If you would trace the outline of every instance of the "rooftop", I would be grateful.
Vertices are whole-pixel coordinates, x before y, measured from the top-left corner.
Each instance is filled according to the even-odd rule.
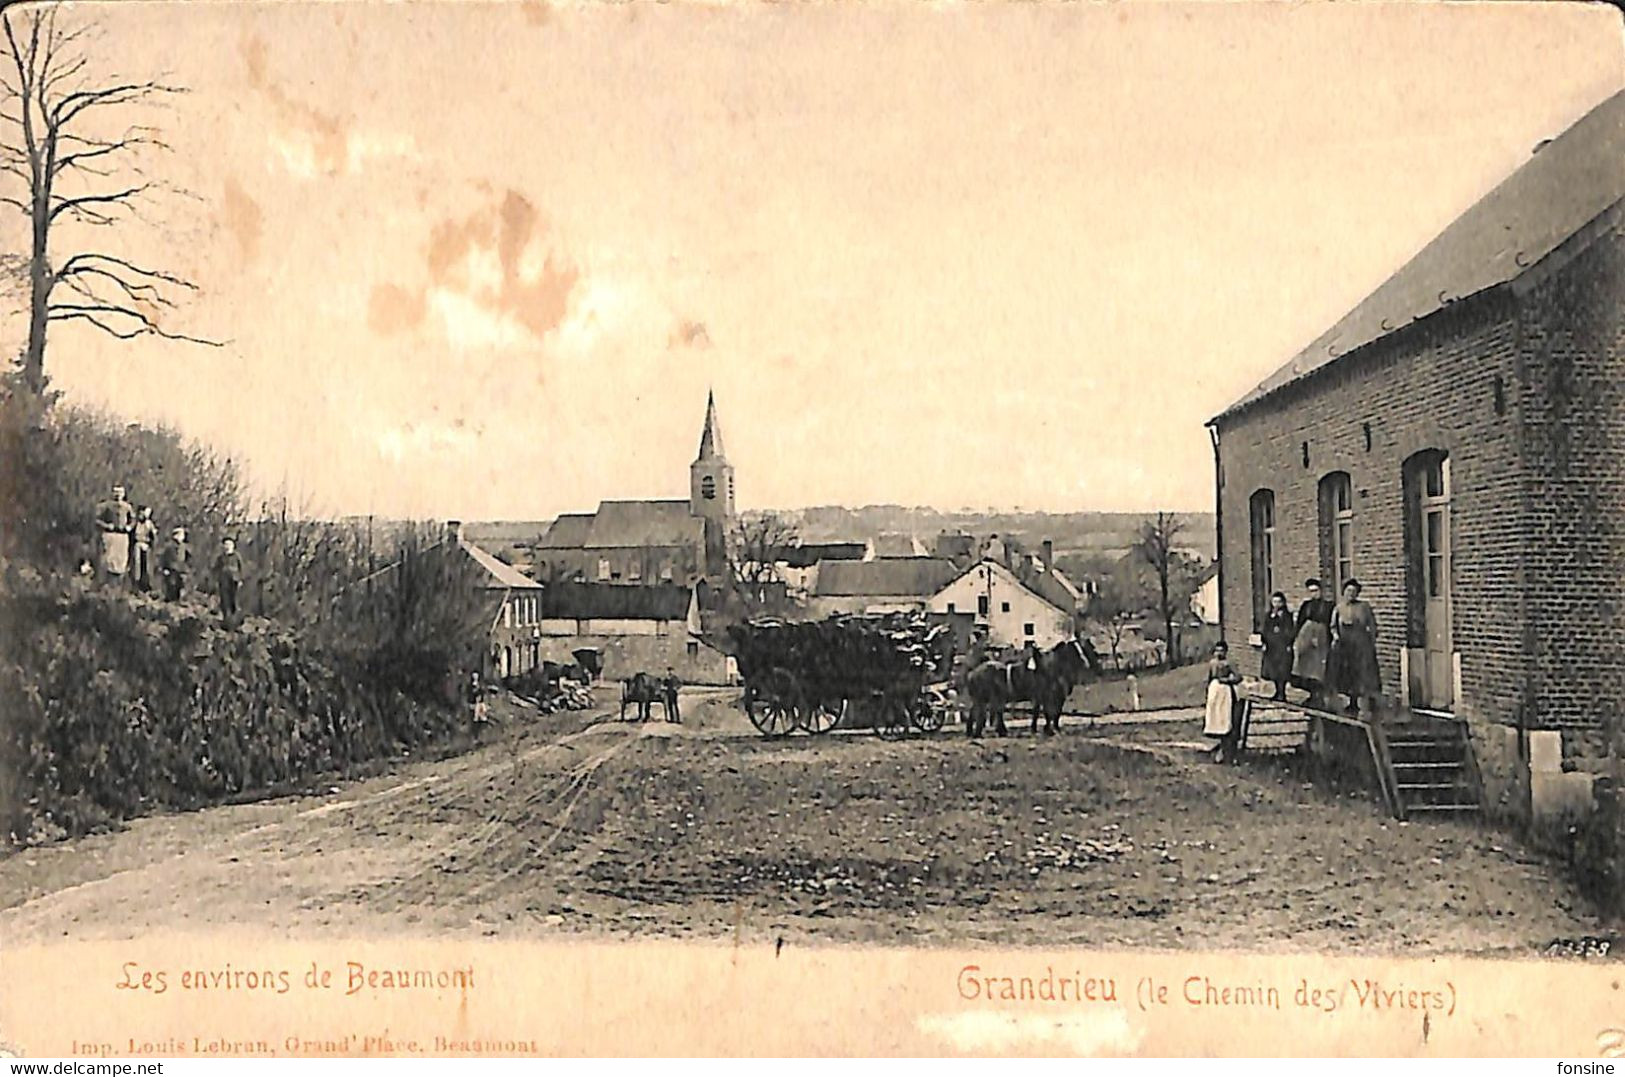
[[[1438,311],[1446,305],[1516,279],[1625,196],[1625,93],[1622,89],[1554,139],[1537,147],[1532,157],[1452,223],[1365,300],[1216,419],[1222,419],[1336,361],[1340,357]]]

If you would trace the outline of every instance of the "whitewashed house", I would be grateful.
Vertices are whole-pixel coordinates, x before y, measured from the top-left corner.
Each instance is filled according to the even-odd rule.
[[[931,597],[928,607],[933,613],[972,613],[977,625],[987,627],[991,642],[1000,647],[1022,647],[1030,641],[1043,650],[1073,636],[1074,612],[1060,608],[1023,584],[1014,572],[997,562],[984,560],[967,569]]]

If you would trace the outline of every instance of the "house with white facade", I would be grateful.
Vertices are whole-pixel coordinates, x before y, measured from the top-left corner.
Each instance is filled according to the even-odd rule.
[[[933,613],[968,613],[974,615],[976,624],[986,627],[992,644],[1003,647],[1022,647],[1030,641],[1043,650],[1073,636],[1074,612],[1062,609],[1022,583],[1014,572],[998,562],[984,559],[960,574],[931,597],[928,607]]]

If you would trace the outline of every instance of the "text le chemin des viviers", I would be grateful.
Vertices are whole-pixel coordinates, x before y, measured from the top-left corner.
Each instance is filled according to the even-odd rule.
[[[217,968],[147,968],[136,962],[124,962],[114,988],[162,995],[173,989],[198,992],[207,991],[256,992],[285,994],[297,988],[314,991],[337,991],[350,997],[365,991],[466,991],[476,988],[476,975],[473,965],[450,968],[373,966],[349,960],[341,967],[325,967],[314,961],[304,970],[235,967],[229,963]]]
[[[1192,975],[1164,981],[1155,977],[1140,977],[1129,994],[1124,983],[1112,976],[1087,976],[1079,970],[1057,972],[1054,966],[1045,966],[1043,973],[1014,975],[967,964],[958,973],[956,984],[958,996],[968,1002],[1108,1003],[1133,1004],[1146,1011],[1171,1006],[1224,1008],[1305,1009],[1331,1013],[1350,1008],[1367,1012],[1416,1011],[1452,1016],[1456,1007],[1456,989],[1452,981],[1423,985],[1354,978],[1319,986],[1301,977],[1284,987],[1270,982],[1230,983],[1204,975]]]

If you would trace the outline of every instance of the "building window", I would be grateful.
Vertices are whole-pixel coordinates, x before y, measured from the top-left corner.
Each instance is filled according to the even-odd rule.
[[[1322,478],[1319,489],[1321,572],[1328,580],[1331,595],[1340,595],[1343,583],[1354,577],[1353,529],[1354,515],[1351,476],[1344,472],[1334,472]]]
[[[1276,517],[1274,492],[1265,488],[1254,492],[1250,499],[1252,584],[1252,597],[1255,628],[1262,626],[1269,606],[1269,597],[1274,591],[1274,548]]]
[[[702,478],[701,485],[701,493],[703,498],[707,500],[714,500],[716,496],[716,479],[712,476],[708,475]]]
[[[697,642],[690,639],[687,643],[686,650],[688,657],[692,659],[698,657],[699,650],[699,646]]]
[[[512,601],[505,601],[503,605],[503,621],[504,627],[512,627],[514,611]]]
[[[987,595],[978,596],[978,616],[986,618],[990,611],[990,600]]]
[[[597,574],[599,581],[608,581],[611,577],[610,563],[608,559],[601,558],[598,562],[598,570]]]
[[[1011,610],[1011,606],[1009,602],[1001,602],[1001,612],[1005,613],[1009,613]]]
[[[946,613],[953,614],[957,612],[956,603],[950,602],[947,605]]]
[[[630,581],[637,582],[641,581],[641,564],[634,560],[628,567],[628,578]]]
[[[660,577],[663,582],[671,582],[673,579],[673,568],[668,564],[662,568]]]
[[[1029,622],[1024,624],[1023,629],[1023,634],[1028,637],[1033,637],[1035,634],[1035,625]]]

